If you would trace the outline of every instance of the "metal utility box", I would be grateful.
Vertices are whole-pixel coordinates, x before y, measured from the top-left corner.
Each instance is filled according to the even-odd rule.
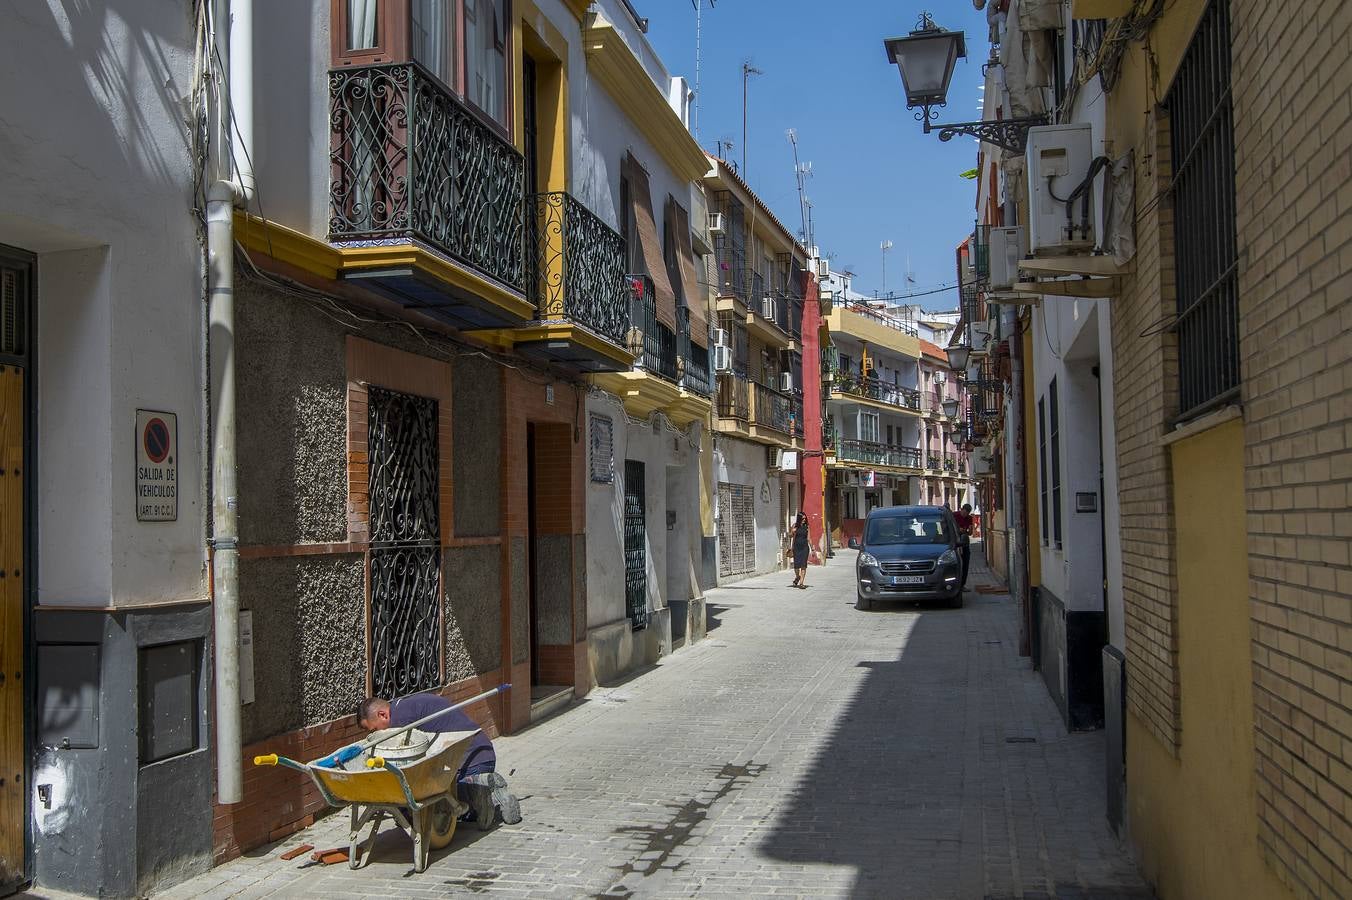
[[[1092,158],[1090,125],[1074,125],[1035,126],[1029,130],[1026,155],[1026,166],[1029,195],[1028,220],[1030,250],[1034,255],[1047,256],[1067,255],[1091,250],[1096,244],[1094,218],[1095,204],[1091,185],[1087,216],[1083,199],[1076,199],[1068,213],[1066,201],[1088,176]]]
[[[989,234],[989,285],[992,290],[1011,290],[1019,280],[1018,263],[1025,255],[1024,230],[1020,225],[1010,227],[991,227]]]

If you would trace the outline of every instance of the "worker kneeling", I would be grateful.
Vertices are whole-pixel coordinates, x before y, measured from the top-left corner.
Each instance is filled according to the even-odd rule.
[[[503,823],[515,824],[521,821],[519,800],[507,791],[507,780],[496,771],[496,757],[492,743],[481,730],[472,740],[457,776],[457,796],[470,807],[470,814],[483,832],[493,827],[500,813]],[[357,718],[361,727],[371,732],[405,726],[434,715],[444,708],[445,713],[419,725],[419,730],[432,733],[476,731],[480,727],[459,709],[452,709],[448,701],[434,694],[422,693],[390,701],[380,698],[367,698],[358,705]]]

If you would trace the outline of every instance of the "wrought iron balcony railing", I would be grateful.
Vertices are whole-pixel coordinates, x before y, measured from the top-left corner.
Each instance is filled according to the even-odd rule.
[[[863,303],[846,299],[842,304],[844,309],[851,312],[871,319],[877,323],[912,336],[918,336],[918,328],[912,320],[909,310],[902,316],[887,313]]]
[[[717,388],[717,403],[719,417],[734,419],[744,423],[750,420],[750,385],[746,378],[731,373],[723,372],[718,375]]]
[[[922,468],[921,451],[917,448],[892,445],[877,442],[849,439],[843,439],[838,442],[838,458],[843,461],[851,461],[874,465],[918,470]]]
[[[656,313],[654,286],[651,278],[645,274],[629,274],[624,277],[629,289],[630,326],[628,340],[628,351],[635,356],[635,365],[673,382],[678,381],[677,348],[676,333],[659,322]]]
[[[862,397],[906,409],[921,410],[920,393],[917,389],[891,384],[870,376],[866,377],[836,371],[832,383],[832,391]]]
[[[752,423],[790,435],[794,434],[801,421],[801,404],[797,404],[789,397],[763,384],[753,383]]]
[[[708,350],[693,342],[691,338],[690,312],[688,307],[682,306],[677,308],[677,350],[680,373],[679,383],[682,388],[705,397],[711,396],[713,391]]]
[[[972,245],[972,260],[976,278],[980,280],[989,277],[990,225],[977,224],[974,230]]]
[[[793,435],[800,439],[805,437],[805,427],[803,409],[803,403],[801,399],[792,399],[790,405],[790,410],[791,420],[793,424]]]
[[[544,320],[567,320],[581,325],[619,346],[625,346],[630,326],[630,298],[624,271],[625,245],[622,237],[575,198],[565,192],[535,194],[533,208],[531,293],[540,318]]]
[[[942,456],[938,453],[931,451],[925,455],[926,464],[925,469],[932,471],[942,471]]]
[[[525,294],[527,273],[524,233],[524,159],[516,149],[414,62],[394,65],[344,67],[330,72],[330,240],[390,242],[417,240],[515,290]]]
[[[958,470],[958,463],[957,456],[952,453],[944,453],[942,465],[944,472],[956,473]]]

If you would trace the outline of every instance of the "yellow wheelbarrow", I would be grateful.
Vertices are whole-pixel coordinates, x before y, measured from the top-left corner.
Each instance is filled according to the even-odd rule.
[[[451,842],[459,819],[469,808],[457,798],[457,776],[476,731],[429,733],[414,730],[419,725],[445,714],[449,709],[404,727],[377,732],[370,740],[347,746],[321,759],[304,764],[275,754],[254,757],[254,765],[281,765],[308,773],[327,803],[334,808],[351,807],[349,866],[355,870],[369,863],[378,830],[386,815],[412,839],[414,870],[421,874],[427,867],[430,849],[441,849]],[[508,684],[449,708],[456,709],[510,688]],[[367,839],[362,847],[361,832],[368,823],[372,825]]]

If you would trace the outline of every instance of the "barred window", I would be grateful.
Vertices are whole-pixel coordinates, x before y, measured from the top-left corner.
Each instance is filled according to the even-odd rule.
[[[613,421],[605,416],[593,413],[590,416],[589,430],[590,448],[590,480],[594,483],[614,483]]]
[[[1237,315],[1237,252],[1229,13],[1227,0],[1212,0],[1187,50],[1165,102],[1170,117],[1173,190],[1180,398],[1180,418],[1188,418],[1231,400],[1239,391]]]

